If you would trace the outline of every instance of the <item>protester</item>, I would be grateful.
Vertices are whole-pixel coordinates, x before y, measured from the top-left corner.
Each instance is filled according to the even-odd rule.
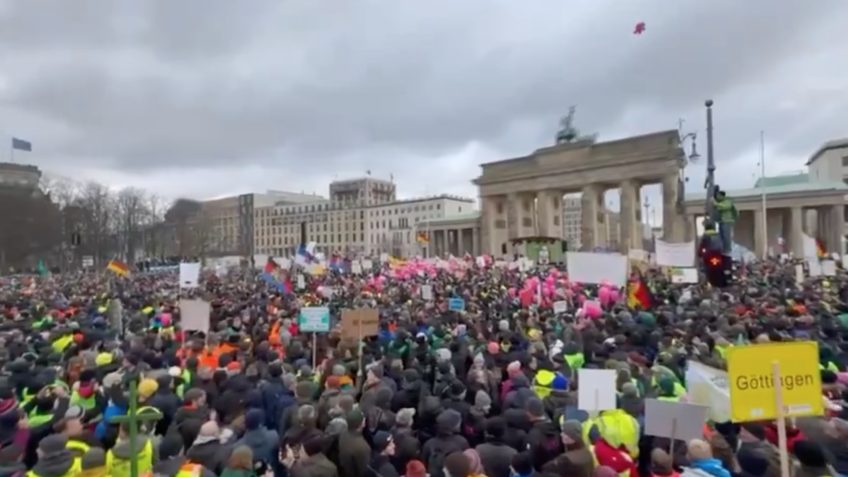
[[[0,380],[0,477],[30,473],[37,477],[124,476],[135,459],[140,473],[171,476],[380,477],[528,477],[532,476],[667,477],[780,476],[776,422],[705,422],[703,440],[675,443],[675,456],[669,456],[669,436],[647,436],[646,400],[655,399],[676,403],[692,399],[687,366],[692,360],[724,371],[730,348],[756,343],[804,339],[818,342],[826,416],[787,420],[788,449],[795,474],[805,477],[848,474],[848,432],[845,378],[848,349],[848,275],[840,267],[834,276],[796,281],[793,259],[737,263],[736,278],[722,291],[699,284],[678,284],[650,267],[630,278],[650,296],[635,301],[611,284],[574,284],[558,266],[535,267],[469,257],[385,263],[357,276],[344,264],[305,278],[303,288],[292,292],[239,270],[204,274],[198,291],[180,291],[174,272],[140,272],[124,278],[89,274],[11,280],[0,276],[0,336],[6,373]],[[616,409],[587,413],[579,398],[581,369],[614,370]],[[190,295],[210,302],[208,331],[184,330],[179,300]],[[307,306],[328,306],[332,319],[329,333],[301,333],[297,317]],[[374,309],[373,328],[359,339],[358,328],[344,325],[345,309]],[[465,310],[449,311],[448,299],[461,296]],[[131,449],[129,420],[137,417],[136,447]],[[565,300],[567,312],[554,313],[552,304]],[[136,416],[131,416],[131,390],[138,396]],[[728,402],[709,403],[711,416]],[[424,285],[431,287],[432,298],[421,297]],[[110,317],[120,307],[121,321]],[[278,280],[289,272],[274,271]]]

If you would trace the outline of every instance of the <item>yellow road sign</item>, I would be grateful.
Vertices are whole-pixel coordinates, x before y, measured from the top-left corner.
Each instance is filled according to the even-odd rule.
[[[803,342],[777,343],[730,347],[727,354],[730,391],[732,421],[739,422],[774,419],[778,416],[776,400],[773,366],[776,362],[779,367],[784,413],[785,417],[819,415],[823,414],[823,406],[819,362],[818,343],[810,341]]]

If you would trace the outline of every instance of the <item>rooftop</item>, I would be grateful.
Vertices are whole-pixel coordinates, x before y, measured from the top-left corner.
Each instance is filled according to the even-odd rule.
[[[806,163],[808,166],[811,164],[826,152],[833,149],[848,148],[848,138],[843,138],[841,139],[837,139],[826,142],[815,151]]]
[[[459,222],[474,221],[479,220],[481,213],[477,210],[472,212],[452,215],[441,218],[421,221],[418,225],[419,229],[428,225],[434,226],[451,223]]]
[[[767,195],[773,195],[799,193],[821,193],[843,191],[848,191],[848,185],[840,181],[807,181],[805,182],[793,182],[745,189],[729,190],[725,191],[729,197],[736,198],[759,197],[764,193]],[[700,189],[695,192],[687,193],[685,197],[686,202],[699,202],[704,200],[705,196],[705,192]]]
[[[810,177],[808,173],[795,173],[784,175],[758,178],[754,185],[754,188],[759,188],[764,186],[769,187],[785,186],[786,185],[806,183],[810,183]]]

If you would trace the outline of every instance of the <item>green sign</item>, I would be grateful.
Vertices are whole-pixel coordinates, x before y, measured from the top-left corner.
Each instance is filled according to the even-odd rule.
[[[298,325],[300,332],[313,332],[320,333],[329,332],[330,328],[330,312],[328,307],[307,307],[301,309],[299,314]]]

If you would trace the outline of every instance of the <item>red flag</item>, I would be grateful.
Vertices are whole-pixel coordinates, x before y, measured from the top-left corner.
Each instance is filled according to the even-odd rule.
[[[270,257],[269,257],[265,265],[264,270],[265,273],[272,273],[278,269],[279,269],[279,265]]]
[[[647,288],[640,278],[637,278],[628,284],[628,307],[635,308],[638,306],[643,310],[649,309],[651,305],[651,295]]]

